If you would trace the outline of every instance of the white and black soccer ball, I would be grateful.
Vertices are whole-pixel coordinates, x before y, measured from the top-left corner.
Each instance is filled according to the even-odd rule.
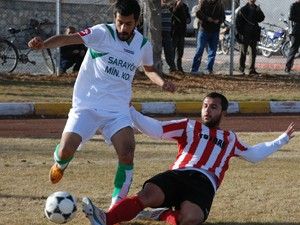
[[[76,200],[70,193],[61,191],[59,191],[52,194],[47,198],[44,211],[45,212],[45,216],[51,221],[58,224],[62,224],[67,222],[71,220],[75,217],[77,209]]]

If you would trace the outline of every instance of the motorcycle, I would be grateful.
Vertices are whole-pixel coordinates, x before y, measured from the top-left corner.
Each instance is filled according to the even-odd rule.
[[[231,24],[231,11],[227,11],[229,10],[225,11],[226,18],[224,22],[221,26],[219,40],[219,45],[218,49],[217,54],[221,54],[228,55],[230,51],[231,43],[231,36],[230,32]],[[234,49],[234,50],[239,51],[239,45],[235,40]]]
[[[268,28],[264,27],[262,29],[260,42],[258,44],[258,49],[260,49],[262,53],[262,55],[266,57],[270,57],[273,53],[276,53],[280,52],[283,56],[287,57],[287,55],[289,50],[290,44],[289,38],[288,38],[291,28],[290,24],[286,19],[280,18],[280,21],[284,23],[284,28],[274,24],[264,23],[264,24],[268,26]]]

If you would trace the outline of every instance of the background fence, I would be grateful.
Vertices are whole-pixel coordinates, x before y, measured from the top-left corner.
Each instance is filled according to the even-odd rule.
[[[283,1],[279,0],[257,0],[255,4],[259,4],[265,15],[265,19],[260,25],[267,30],[272,31],[281,31],[286,28],[286,24],[281,20],[285,19],[288,20],[288,17],[290,6],[295,0],[287,0]],[[271,48],[273,45],[273,49],[279,50],[271,53],[268,57],[263,55],[261,50],[258,50],[258,54],[256,60],[256,65],[258,72],[273,73],[283,73],[285,67],[286,59],[284,55],[282,55],[280,46],[283,41],[280,37],[279,39],[274,39],[272,43],[266,44]],[[230,65],[230,54],[225,54],[220,51],[216,58],[214,69],[216,73],[228,74]],[[185,59],[185,70],[190,71],[191,66],[193,57],[195,52],[195,40],[192,38],[187,38],[187,42],[184,59]],[[234,67],[235,73],[238,73],[239,54],[238,50],[234,50]],[[206,66],[207,60],[207,56],[205,52],[202,58],[201,69],[204,70]],[[300,69],[300,59],[295,60],[294,70],[299,73]],[[247,3],[247,0],[240,0],[240,7]],[[249,64],[248,61],[249,57],[247,57],[246,65]],[[231,10],[230,6],[227,6],[227,10]],[[227,15],[228,19],[231,15]],[[263,35],[264,29],[262,33]]]
[[[11,38],[11,35],[7,31],[9,27],[20,29],[27,28],[30,24],[30,19],[41,21],[47,20],[50,23],[41,26],[44,36],[48,37],[56,33],[56,0],[0,0],[0,28],[2,32],[0,36]],[[110,1],[106,0],[87,0],[83,1],[69,0],[60,0],[61,14],[59,23],[61,33],[68,26],[73,26],[78,30],[82,30],[90,26],[100,23],[108,23],[113,21],[112,12],[112,5]],[[256,3],[260,5],[266,16],[265,20],[261,25],[269,29],[271,23],[280,26],[273,29],[281,30],[279,27],[285,28],[285,24],[279,20],[280,17],[288,19],[289,8],[293,0],[258,0]],[[257,60],[257,70],[261,72],[278,73],[283,71],[286,59],[279,51],[271,54],[272,55],[268,58],[258,53]],[[29,63],[25,64],[19,63],[14,72],[36,74],[34,73],[50,74],[44,64],[40,54],[32,51],[28,56],[36,61],[35,65]],[[195,46],[196,40],[193,35],[186,38],[186,46],[184,56],[183,67],[186,72],[190,71],[192,61],[195,51]],[[220,54],[217,55],[214,69],[216,73],[229,74],[230,55],[219,52]],[[16,34],[16,43],[22,52],[26,47],[26,43],[34,34],[26,31]],[[239,58],[239,51],[234,51],[234,67],[237,71]],[[191,10],[193,5],[197,4],[197,0],[185,0]],[[294,69],[300,72],[300,62],[296,58]],[[205,69],[207,56],[204,54],[201,66],[202,69]],[[168,69],[164,62],[163,70],[167,73]],[[54,59],[58,57],[55,51],[52,51]],[[239,4],[244,5],[247,1],[241,0]],[[161,59],[165,60],[163,54]]]

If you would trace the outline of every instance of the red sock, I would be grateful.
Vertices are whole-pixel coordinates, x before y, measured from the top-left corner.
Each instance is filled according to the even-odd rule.
[[[166,211],[161,214],[159,218],[160,221],[164,221],[168,224],[172,225],[176,225],[180,224],[178,222],[179,211],[177,210],[174,211],[170,209]]]
[[[116,224],[123,221],[129,221],[134,218],[137,214],[145,208],[141,201],[139,200],[138,196],[133,196],[135,197],[128,197],[122,200],[113,206],[106,214],[106,223],[107,225],[111,225]]]

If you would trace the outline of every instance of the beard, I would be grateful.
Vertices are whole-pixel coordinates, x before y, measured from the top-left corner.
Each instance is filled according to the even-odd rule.
[[[219,127],[220,121],[221,123],[221,116],[222,118],[221,114],[220,116],[215,118],[208,121],[206,121],[203,119],[202,118],[202,123],[208,127],[211,128],[215,128]]]
[[[135,31],[130,32],[132,33],[123,32],[121,33],[117,31],[117,35],[120,40],[123,41],[128,41],[133,36],[133,32]]]

